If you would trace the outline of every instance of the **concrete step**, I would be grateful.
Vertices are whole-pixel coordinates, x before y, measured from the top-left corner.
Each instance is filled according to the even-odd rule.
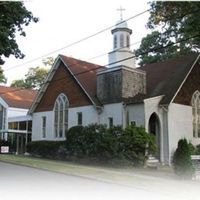
[[[153,168],[157,169],[160,164],[159,160],[155,157],[153,156],[149,156],[147,161],[146,162],[146,166],[149,168]]]

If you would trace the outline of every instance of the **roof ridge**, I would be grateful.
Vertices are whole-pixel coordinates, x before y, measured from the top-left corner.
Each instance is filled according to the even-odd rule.
[[[90,62],[80,59],[75,58],[70,56],[62,55],[64,54],[59,54],[59,56],[69,59],[71,59],[75,60],[79,62],[83,62],[87,64],[93,65],[101,67],[105,67],[104,66]]]

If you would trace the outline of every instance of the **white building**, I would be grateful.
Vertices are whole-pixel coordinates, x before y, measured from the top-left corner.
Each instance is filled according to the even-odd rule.
[[[113,51],[109,53],[109,58],[110,66],[107,68],[83,61],[61,55],[58,56],[47,78],[46,82],[40,90],[29,112],[33,118],[33,127],[32,140],[64,140],[66,132],[70,127],[77,125],[85,125],[93,123],[104,124],[108,126],[119,125],[125,127],[130,123],[145,127],[146,131],[156,136],[159,149],[158,157],[161,163],[170,164],[172,155],[176,148],[179,139],[186,138],[195,144],[200,144],[200,66],[199,55],[190,55],[170,60],[166,62],[151,64],[138,68],[135,67],[134,55],[130,48],[130,36],[132,32],[127,26],[126,22],[122,21],[117,23],[116,27],[112,30],[113,38]]]
[[[26,144],[31,140],[32,124],[32,117],[29,115],[27,115],[29,109],[31,105],[36,94],[36,91],[24,89],[9,87],[0,86],[0,139],[6,140],[10,141],[13,147],[14,147],[13,151],[15,151],[19,153],[21,153],[25,151]]]

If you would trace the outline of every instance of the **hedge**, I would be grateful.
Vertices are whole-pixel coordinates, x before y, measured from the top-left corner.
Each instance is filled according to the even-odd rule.
[[[1,140],[0,138],[0,146],[11,146],[11,145],[9,141]]]
[[[65,142],[61,141],[31,141],[27,146],[27,151],[31,154],[38,157],[49,158],[55,158],[59,157],[59,152],[60,148],[62,148],[65,144]]]
[[[146,133],[144,128],[140,127],[130,126],[124,130],[120,127],[114,127],[109,129],[104,125],[91,124],[87,126],[75,126],[69,129],[66,135],[67,140],[62,142],[48,141],[41,141],[31,142],[28,146],[28,152],[34,155],[43,157],[48,158],[55,158],[71,160],[73,159],[80,160],[88,160],[106,163],[111,163],[115,160],[127,161],[135,165],[140,164],[144,164],[147,158],[147,155],[156,153],[155,137],[153,135]]]
[[[129,126],[124,130],[120,127],[114,127],[110,129],[107,129],[106,126],[93,124],[84,127],[80,126],[76,126],[71,128],[67,133],[66,138],[67,138],[66,142],[66,146],[67,150],[69,156],[80,158],[91,158],[101,162],[107,162],[116,159],[121,160],[126,160],[134,164],[144,164],[147,158],[147,154],[152,154],[156,153],[156,148],[155,137],[145,132],[145,129],[141,127]]]
[[[76,126],[71,128],[67,133],[66,147],[70,153],[71,156],[75,156],[81,158],[85,157],[103,161],[109,159],[114,158],[118,155],[117,149],[118,151],[117,142],[117,136],[114,131],[118,129],[117,127],[112,129],[112,130],[108,129],[103,125],[98,125],[94,124],[88,126],[82,127]]]

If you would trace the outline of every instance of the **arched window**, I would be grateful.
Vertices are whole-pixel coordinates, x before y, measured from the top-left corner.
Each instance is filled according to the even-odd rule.
[[[192,103],[191,101],[192,106],[193,122],[193,137],[200,137],[200,93],[199,91],[195,91],[192,97]]]
[[[124,35],[122,33],[120,36],[120,48],[123,48],[124,46]]]
[[[69,103],[67,98],[64,94],[60,94],[57,98],[54,107],[54,123],[55,137],[58,138],[62,138],[64,137],[66,132],[68,128],[68,111]]]
[[[128,49],[130,46],[130,38],[128,34],[127,37],[127,42],[126,40],[127,44]]]
[[[114,39],[114,43],[113,46],[114,44],[114,49],[117,48],[117,36],[115,34]]]

